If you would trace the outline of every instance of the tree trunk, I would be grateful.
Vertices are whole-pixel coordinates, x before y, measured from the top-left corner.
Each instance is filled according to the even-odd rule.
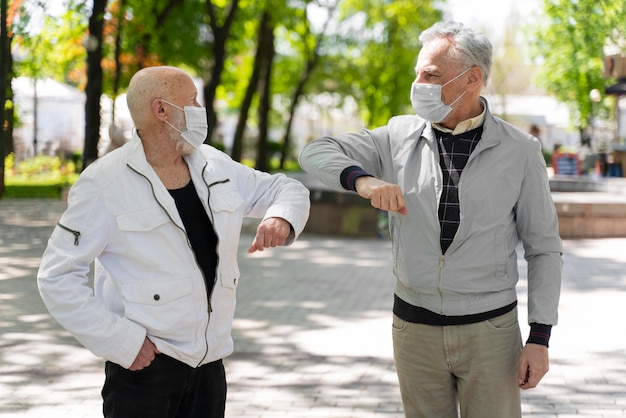
[[[6,60],[7,72],[8,76],[4,76],[7,81],[5,102],[14,103],[6,108],[5,107],[4,128],[5,139],[4,142],[4,157],[14,152],[14,142],[13,137],[15,113],[14,98],[14,93],[12,87],[12,81],[15,77],[15,73],[13,65],[13,60],[11,52],[11,46],[13,38],[11,34],[8,39],[8,56]],[[5,62],[3,58],[1,62]]]
[[[263,171],[268,171],[269,167],[268,142],[269,119],[271,107],[271,78],[273,61],[275,56],[274,35],[274,26],[268,13],[268,23],[261,38],[263,44],[260,44],[260,49],[263,54],[261,58],[259,86],[260,97],[259,110],[259,136],[257,146],[257,151],[256,168]]]
[[[283,138],[280,162],[280,169],[283,170],[291,149],[291,130],[297,106],[300,98],[304,92],[304,88],[319,60],[319,52],[327,29],[332,19],[335,9],[336,11],[337,1],[328,8],[328,18],[324,24],[322,30],[316,38],[315,47],[312,52],[308,54],[305,68],[298,81],[296,88],[292,97],[287,124]]]
[[[243,146],[243,137],[248,118],[248,114],[252,103],[252,100],[258,88],[261,69],[264,42],[263,38],[267,33],[267,28],[269,24],[269,14],[264,13],[259,26],[259,39],[255,56],[252,73],[243,99],[239,111],[239,117],[236,128],[233,143],[233,147],[231,155],[234,160],[241,161]]]
[[[103,87],[103,71],[101,66],[101,62],[103,54],[102,46],[103,36],[104,14],[108,0],[93,0],[93,10],[89,20],[89,36],[87,52],[87,75],[86,96],[85,113],[86,117],[85,132],[85,141],[83,153],[83,170],[98,158],[98,147],[100,127],[101,122],[100,117],[100,103]]]
[[[312,67],[311,65],[307,65],[307,68],[300,78],[297,85],[292,98],[289,111],[289,115],[282,143],[282,147],[280,161],[280,168],[282,171],[285,167],[285,164],[291,148],[291,130],[296,110],[299,100],[303,93],[304,87],[310,76]]]
[[[204,97],[208,123],[208,133],[206,142],[210,144],[213,142],[213,136],[217,127],[218,119],[216,110],[214,106],[215,102],[216,91],[221,82],[221,76],[224,69],[226,57],[225,40],[221,40],[221,30],[220,33],[220,37],[214,36],[213,54],[214,62],[211,72],[210,80],[204,85]]]
[[[226,55],[226,45],[235,16],[238,9],[239,0],[233,0],[222,25],[220,27],[215,7],[210,0],[206,0],[207,13],[209,17],[211,29],[213,34],[213,65],[211,72],[210,79],[205,83],[204,90],[204,95],[205,105],[207,113],[208,127],[207,143],[212,143],[214,134],[218,124],[218,119],[215,107],[215,101],[216,91],[220,84],[223,71],[225,67]]]
[[[5,108],[5,103],[7,94],[7,88],[10,84],[7,63],[7,57],[11,54],[10,47],[9,37],[7,29],[7,13],[8,7],[7,0],[0,0],[0,89],[0,113],[2,116],[1,120],[2,124],[0,127],[0,199],[4,194],[5,150],[5,144],[9,139],[6,128],[7,122]]]
[[[125,0],[119,0],[118,3],[119,10],[117,16],[117,29],[115,37],[114,58],[115,69],[112,84],[112,98],[113,102],[112,106],[111,123],[115,127],[116,116],[115,114],[116,108],[115,106],[118,95],[121,76],[121,65],[120,58],[122,47],[121,48],[122,36],[122,30],[124,25],[122,23],[124,19],[125,9]]]

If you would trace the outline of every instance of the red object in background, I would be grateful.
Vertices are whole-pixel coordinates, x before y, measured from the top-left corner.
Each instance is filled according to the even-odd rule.
[[[577,154],[572,152],[555,152],[552,157],[552,166],[554,170],[555,175],[581,175],[581,162]]]

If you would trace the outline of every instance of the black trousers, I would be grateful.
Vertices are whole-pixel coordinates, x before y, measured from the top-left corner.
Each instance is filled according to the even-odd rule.
[[[150,366],[138,371],[130,371],[112,362],[107,362],[105,366],[105,382],[102,390],[104,418],[224,418],[227,388],[226,387],[225,371],[221,359],[198,368],[194,368],[163,354],[158,354]]]

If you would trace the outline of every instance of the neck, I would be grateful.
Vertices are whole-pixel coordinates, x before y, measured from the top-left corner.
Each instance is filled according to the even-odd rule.
[[[182,165],[186,165],[182,157],[182,153],[176,149],[176,145],[165,136],[156,134],[140,136],[146,158],[149,164],[154,168],[173,168]]]
[[[464,121],[475,117],[480,115],[484,111],[484,106],[478,97],[478,100],[473,100],[466,108],[459,106],[457,109],[458,113],[453,111],[450,116],[439,124],[447,129],[454,130],[458,124]]]
[[[188,166],[181,153],[173,149],[169,149],[165,147],[160,151],[154,148],[145,151],[147,161],[156,173],[165,187],[168,189],[178,189],[187,185],[191,178]]]
[[[168,155],[164,153],[152,153],[146,152],[146,159],[150,165],[154,168],[174,168],[178,166],[186,165],[182,155],[180,152]]]

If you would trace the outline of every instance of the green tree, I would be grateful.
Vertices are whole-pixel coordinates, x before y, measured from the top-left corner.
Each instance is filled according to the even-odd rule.
[[[391,116],[405,112],[410,108],[409,93],[411,84],[415,77],[414,67],[421,46],[418,39],[419,33],[442,18],[442,12],[435,8],[432,0],[346,0],[342,3],[338,36],[342,36],[336,44],[340,48],[332,53],[334,57],[332,66],[325,66],[328,72],[324,75],[327,79],[336,81],[336,88],[339,93],[352,95],[360,105],[360,113],[367,126],[384,125]]]
[[[543,0],[543,18],[538,19],[536,25],[532,31],[531,51],[533,56],[541,65],[537,75],[537,83],[563,103],[567,104],[571,112],[572,123],[582,131],[589,125],[593,109],[593,103],[589,96],[593,88],[603,92],[607,81],[603,75],[603,65],[604,47],[608,44],[623,39],[624,28],[623,17],[626,12],[626,5],[625,1],[605,0]]]
[[[532,74],[536,69],[529,63],[527,51],[523,38],[523,28],[519,25],[520,20],[517,12],[513,10],[506,20],[502,36],[494,36],[483,31],[491,40],[494,48],[491,74],[486,90],[486,94],[492,94],[500,103],[502,112],[499,116],[507,121],[507,101],[509,95],[528,93],[533,90],[531,86]]]
[[[322,48],[327,40],[327,32],[333,20],[338,1],[332,1],[315,4],[322,10],[318,10],[318,14],[322,12],[325,16],[321,29],[317,34],[313,31],[309,14],[312,7],[305,7],[301,13],[296,13],[300,18],[294,22],[292,31],[295,36],[289,37],[291,49],[295,56],[284,60],[284,64],[279,70],[282,75],[278,78],[289,82],[291,94],[288,100],[288,108],[287,119],[281,147],[280,169],[284,169],[291,149],[291,132],[297,106],[301,98],[305,93],[305,88],[312,76],[320,60]],[[293,77],[288,76],[293,68],[301,69]],[[285,96],[289,96],[289,91],[285,91]]]
[[[218,124],[217,112],[215,108],[215,102],[218,89],[221,83],[223,73],[225,68],[227,56],[227,44],[236,15],[239,8],[239,0],[233,0],[230,2],[213,2],[210,0],[206,0],[206,6],[209,28],[210,26],[213,39],[211,43],[212,58],[210,67],[208,80],[205,82],[204,93],[205,100],[209,125],[208,142],[212,141],[213,134]]]

